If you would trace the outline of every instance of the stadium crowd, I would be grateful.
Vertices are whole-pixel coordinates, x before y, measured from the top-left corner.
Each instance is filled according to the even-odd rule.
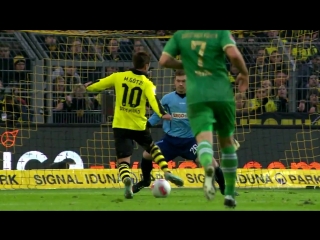
[[[320,59],[319,30],[234,30],[233,34],[248,66],[250,77],[250,84],[249,91],[245,94],[235,92],[235,99],[238,112],[252,114],[267,112],[289,112],[289,101],[296,101],[296,112],[320,113],[319,94]],[[160,43],[165,44],[166,38],[161,37],[173,34],[175,30],[148,30],[140,33],[142,38],[117,38],[98,36],[100,37],[69,37],[57,35],[50,35],[34,34],[34,39],[41,47],[46,59],[61,60],[90,61],[94,62],[103,61],[130,62],[133,53],[139,51],[154,51],[146,45],[142,35],[158,35]],[[80,68],[71,65],[69,66],[54,66],[47,71],[52,80],[52,86],[44,88],[44,105],[43,114],[48,116],[52,109],[54,113],[64,113],[55,121],[64,123],[71,122],[78,122],[91,123],[101,121],[96,118],[83,118],[86,112],[95,111],[100,114],[102,97],[100,94],[88,95],[82,84],[89,81],[93,81],[101,77],[101,70],[94,67]],[[1,108],[7,119],[13,119],[24,122],[33,121],[33,114],[40,114],[33,111],[31,99],[32,85],[32,60],[19,40],[15,36],[14,30],[1,30],[0,35],[0,92]],[[235,86],[235,80],[238,70],[227,62],[230,81]],[[117,67],[107,66],[105,70],[107,75],[119,71],[126,71],[128,67]],[[291,86],[296,88],[296,99],[289,99],[288,93]],[[74,113],[75,118],[67,120],[65,116],[69,113]],[[52,94],[48,94],[49,88]]]

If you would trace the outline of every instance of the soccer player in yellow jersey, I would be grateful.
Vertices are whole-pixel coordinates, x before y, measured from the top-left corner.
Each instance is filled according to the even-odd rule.
[[[144,52],[139,52],[134,54],[133,59],[133,64],[134,68],[128,71],[115,73],[94,83],[85,83],[87,91],[92,92],[99,92],[111,87],[115,87],[116,99],[115,112],[112,126],[114,134],[116,152],[120,177],[125,186],[125,198],[129,199],[133,197],[132,186],[132,182],[130,172],[130,159],[134,149],[133,141],[135,141],[149,153],[150,153],[154,162],[157,163],[164,172],[165,179],[173,183],[178,186],[183,186],[183,180],[169,172],[167,163],[158,146],[154,144],[150,131],[147,129],[146,106],[147,99],[154,112],[155,112],[164,120],[171,120],[171,115],[167,114],[162,106],[156,96],[156,88],[152,82],[148,79],[147,74],[150,62],[150,56]]]

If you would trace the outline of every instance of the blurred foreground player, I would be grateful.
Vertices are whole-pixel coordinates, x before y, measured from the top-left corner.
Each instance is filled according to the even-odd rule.
[[[171,116],[167,114],[156,97],[155,91],[155,87],[152,82],[148,79],[147,74],[150,62],[150,56],[144,52],[139,52],[134,54],[133,59],[133,64],[134,68],[128,71],[115,73],[94,83],[85,83],[87,91],[92,92],[99,92],[111,87],[115,88],[116,101],[115,108],[115,112],[112,126],[114,134],[116,152],[120,177],[125,186],[125,198],[131,199],[133,196],[130,163],[130,159],[134,148],[134,140],[148,152],[151,154],[152,158],[160,167],[164,172],[165,178],[170,181],[179,186],[183,186],[183,181],[169,172],[167,163],[158,146],[155,145],[149,131],[146,126],[147,122],[146,113],[146,104],[147,100],[154,111],[164,120],[171,120]]]
[[[236,80],[240,92],[246,91],[248,87],[248,71],[244,61],[229,30],[178,30],[166,44],[159,62],[164,67],[179,69],[184,69],[187,77],[187,94],[188,98],[187,105],[190,124],[198,144],[197,152],[199,161],[204,168],[205,175],[204,186],[205,197],[209,200],[213,199],[215,194],[215,190],[212,184],[215,171],[212,165],[213,153],[213,130],[217,132],[222,153],[221,168],[224,174],[226,184],[224,205],[232,208],[236,206],[235,195],[235,190],[238,162],[233,135],[235,128],[235,106],[234,95],[228,77],[225,58],[227,56],[231,62],[240,72]],[[181,55],[181,61],[175,59],[176,55]]]
[[[197,143],[191,130],[187,115],[186,98],[186,76],[184,70],[176,70],[174,83],[175,87],[175,91],[167,94],[162,98],[161,103],[167,112],[172,116],[172,121],[163,121],[163,130],[165,133],[164,137],[159,141],[155,143],[160,149],[167,161],[172,160],[179,156],[183,158],[197,162],[197,156],[196,151],[197,147]],[[149,187],[151,183],[151,172],[153,167],[152,158],[146,151],[144,151],[141,163],[141,168],[143,176],[142,180],[133,186],[133,193],[136,193],[145,187]],[[213,160],[213,165],[215,168],[215,179],[219,186],[221,193],[224,194],[225,188],[225,180],[222,172],[218,164],[214,158]],[[147,127],[151,127],[160,122],[161,119],[155,112],[149,119],[147,123]],[[237,149],[239,146],[238,141],[235,141]]]

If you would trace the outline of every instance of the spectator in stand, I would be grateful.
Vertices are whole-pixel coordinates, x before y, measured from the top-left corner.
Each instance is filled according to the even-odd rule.
[[[263,78],[267,76],[267,67],[265,59],[265,56],[261,56],[257,55],[259,56],[256,59],[256,65],[253,67],[249,68],[249,89],[253,89],[257,88],[258,83],[260,83],[261,82]]]
[[[266,37],[268,42],[269,40],[270,44],[267,48],[266,46],[266,50],[269,56],[270,55],[274,52],[277,51],[278,51],[278,47],[279,47],[278,43],[278,39],[279,39],[281,40],[283,44],[286,44],[287,40],[283,39],[280,39],[280,38],[279,34],[279,30],[271,30],[267,32],[266,33]]]
[[[255,98],[249,100],[249,108],[250,114],[261,114],[267,112],[275,112],[277,109],[275,104],[273,100],[267,97],[267,90],[261,87],[255,90]]]
[[[100,60],[98,59],[102,58],[104,50],[104,47],[102,43],[96,42],[93,48],[94,48],[94,59],[96,60]],[[100,58],[98,57],[99,55],[100,57]]]
[[[27,91],[31,89],[30,72],[29,74],[26,70],[26,60],[23,56],[19,55],[13,58],[13,69],[14,70],[10,71],[9,76],[8,86],[11,87],[16,87],[22,90],[23,91]]]
[[[269,98],[273,98],[275,94],[274,95],[273,85],[271,81],[267,79],[263,80],[261,82],[261,87],[265,89],[266,89],[266,96]]]
[[[53,35],[49,35],[45,36],[45,43],[44,47],[47,54],[49,58],[53,59],[57,59],[61,58],[59,56],[60,49],[59,51],[59,46],[58,46],[56,37]]]
[[[57,107],[59,103],[63,103],[70,92],[67,91],[66,83],[64,78],[62,76],[58,76],[58,77],[54,79],[52,87],[52,97],[53,103],[52,107],[55,108]]]
[[[319,97],[320,95],[318,89],[310,89],[308,93],[308,97],[309,99],[308,101],[302,100],[301,99],[298,107],[298,111],[300,112],[304,112],[312,114],[313,113],[320,113]]]
[[[256,37],[252,34],[245,39],[245,42],[248,44],[242,49],[242,53],[246,61],[248,68],[252,66],[255,66],[257,55],[258,50],[260,50],[258,46],[259,46]]]
[[[0,43],[0,58],[3,59],[9,59],[10,57],[10,45],[5,43]]]
[[[274,98],[275,105],[276,103],[277,112],[284,112],[284,113],[288,112],[288,100],[287,89],[285,85],[281,85],[278,89],[277,91],[277,95],[275,99]]]
[[[11,130],[15,129],[17,123],[18,123],[21,116],[21,109],[18,102],[15,99],[11,94],[6,94],[4,97],[3,101],[0,102],[0,107],[2,118],[2,120],[4,120],[6,125],[5,126],[7,130]]]
[[[67,66],[69,67],[65,67],[64,70],[60,67],[55,68],[52,74],[52,79],[54,80],[56,77],[61,76],[63,77],[65,81],[67,93],[72,91],[72,87],[73,85],[81,83],[81,78],[79,74],[77,72],[77,68],[72,66]]]
[[[290,40],[292,40],[297,41],[299,37],[303,36],[304,35],[309,35],[313,38],[316,37],[317,31],[319,30],[285,30],[284,32],[286,33],[286,37]]]
[[[10,58],[10,47],[8,44],[4,43],[0,43],[0,78],[3,82],[4,86],[8,86],[7,85],[9,81],[9,70],[13,69],[12,58]]]
[[[319,77],[315,75],[311,75],[309,78],[309,82],[307,86],[309,89],[314,88],[318,89],[318,91],[320,91],[319,78]]]
[[[67,48],[68,49],[65,54],[65,59],[69,59],[76,60],[81,61],[79,60],[85,61],[89,60],[88,57],[88,53],[84,47],[83,44],[79,38],[74,38],[76,39],[70,38],[72,39],[68,39],[68,43]]]
[[[23,89],[20,89],[16,87],[12,88],[12,95],[16,104],[18,104],[20,108],[21,112],[21,116],[19,119],[20,122],[31,122],[33,118],[34,111],[31,109],[30,108],[30,103],[29,98]]]
[[[305,100],[307,97],[308,93],[310,89],[318,89],[319,93],[320,92],[319,77],[315,75],[311,75],[309,78],[308,84],[307,84],[305,89],[299,89],[300,92],[302,92],[303,96],[302,100]]]
[[[119,50],[120,50],[119,44],[117,40],[115,39],[110,39],[108,43],[107,44],[106,51],[104,55],[104,56],[107,60],[111,60],[116,61],[123,60],[123,58],[122,58]]]
[[[283,70],[288,71],[288,66],[283,61],[282,55],[277,52],[279,51],[274,51],[270,54],[269,59],[269,63],[267,64],[268,72],[269,79],[274,79],[275,75],[275,74],[277,71],[281,71]]]
[[[300,89],[307,89],[308,87],[307,85],[309,81],[309,76],[314,75],[318,77],[319,79],[320,75],[320,55],[315,55],[311,57],[311,63],[309,64],[305,63],[297,69],[298,74],[297,75],[297,88]],[[299,91],[298,94],[298,100],[305,100],[306,94],[305,96],[303,91]]]
[[[84,117],[85,111],[92,110],[93,108],[93,104],[89,97],[83,84],[77,84],[73,86],[73,90],[71,94],[66,96],[65,101],[61,101],[57,106],[55,109],[55,111],[68,113],[69,114],[57,115],[59,117],[56,117],[55,121],[59,122],[68,123],[82,123],[87,121]],[[74,113],[71,112],[76,112]]]
[[[156,34],[159,36],[165,36],[166,34],[166,30],[156,30]]]
[[[145,50],[144,47],[144,46],[141,40],[139,39],[134,39],[134,43],[133,54],[137,52],[141,52]]]
[[[104,47],[102,43],[96,42],[94,46],[95,52],[99,54],[103,54]]]
[[[275,87],[278,88],[282,85],[288,86],[288,83],[289,77],[286,71],[277,71],[275,75],[274,84]]]
[[[299,37],[297,43],[292,47],[291,54],[295,60],[299,63],[306,63],[310,57],[315,55],[318,54],[318,50],[317,48],[312,42],[310,34],[304,34]]]
[[[73,111],[77,111],[77,113],[78,117],[82,117],[84,113],[84,111],[93,109],[93,104],[89,97],[83,84],[77,84],[73,86],[73,90],[71,94],[66,96],[65,101],[58,103],[56,110],[61,111],[66,111],[68,112]]]

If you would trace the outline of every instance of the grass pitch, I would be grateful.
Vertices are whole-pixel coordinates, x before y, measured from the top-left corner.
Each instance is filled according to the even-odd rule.
[[[143,210],[147,211],[160,210],[227,210],[223,205],[223,197],[219,191],[214,201],[208,202],[205,198],[202,189],[185,189],[173,189],[169,197],[164,199],[157,199],[152,196],[150,189],[144,189],[129,200],[123,198],[123,189],[81,189],[53,190],[9,190],[0,192],[0,210],[95,210],[99,211],[106,210],[120,211],[129,210]],[[239,189],[240,196],[237,199],[238,205],[234,210],[265,210],[269,211],[276,210],[320,210],[320,190],[291,189],[285,190],[269,190]]]

